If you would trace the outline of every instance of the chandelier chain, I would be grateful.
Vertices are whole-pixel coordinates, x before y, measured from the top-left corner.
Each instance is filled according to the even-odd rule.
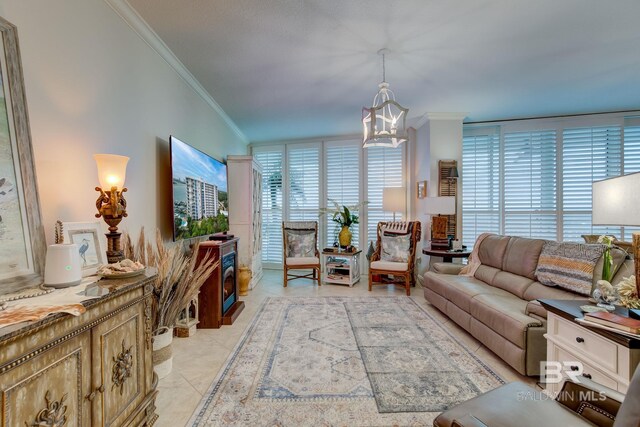
[[[386,80],[386,74],[385,59],[385,55],[383,52],[382,56],[383,74],[383,80],[381,81],[385,82]]]

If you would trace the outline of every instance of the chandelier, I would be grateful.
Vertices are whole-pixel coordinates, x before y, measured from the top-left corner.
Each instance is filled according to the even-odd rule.
[[[382,81],[379,85],[379,91],[375,96],[373,102],[373,106],[369,108],[364,107],[362,111],[362,120],[364,131],[363,148],[378,146],[395,148],[408,139],[406,128],[406,117],[408,113],[408,109],[401,106],[395,99],[394,93],[389,89],[389,85],[386,81],[385,58],[385,54],[389,51],[386,49],[382,49],[377,53],[382,56]]]

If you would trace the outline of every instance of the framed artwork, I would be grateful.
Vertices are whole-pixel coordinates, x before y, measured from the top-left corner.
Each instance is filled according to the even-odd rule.
[[[0,186],[0,294],[12,292],[42,283],[46,250],[45,235],[40,212],[28,117],[24,91],[24,86],[16,27],[0,17]]]
[[[426,198],[427,196],[427,186],[428,182],[425,180],[423,181],[418,181],[417,184],[417,198],[419,199]]]
[[[62,235],[64,239],[64,243],[73,243],[77,244],[82,268],[84,276],[95,274],[99,266],[105,264],[105,253],[106,245],[104,236],[101,231],[100,222],[97,221],[93,222],[62,222]]]

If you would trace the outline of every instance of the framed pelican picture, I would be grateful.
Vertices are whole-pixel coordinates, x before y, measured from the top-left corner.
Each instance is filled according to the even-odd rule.
[[[83,272],[83,276],[88,276],[96,273],[97,268],[101,265],[105,263],[105,250],[106,246],[104,234],[102,234],[100,222],[97,221],[93,222],[62,222],[62,235],[65,243],[77,243]]]

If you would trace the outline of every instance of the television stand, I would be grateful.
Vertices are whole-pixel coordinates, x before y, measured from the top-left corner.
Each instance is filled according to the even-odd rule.
[[[196,328],[219,328],[223,325],[232,325],[244,308],[244,302],[239,300],[238,281],[238,264],[237,251],[238,237],[223,241],[210,241],[202,242],[199,246],[197,257],[198,265],[209,254],[211,262],[221,261],[219,265],[205,281],[200,290],[198,298],[199,304],[199,322]]]

